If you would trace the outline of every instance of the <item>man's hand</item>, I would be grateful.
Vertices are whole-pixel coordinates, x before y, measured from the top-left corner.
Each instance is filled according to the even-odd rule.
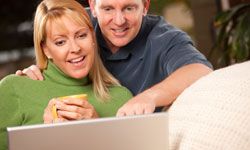
[[[29,67],[22,70],[17,70],[15,74],[19,76],[26,76],[34,80],[43,80],[43,77],[41,72],[39,68],[35,65],[33,65],[29,66]]]
[[[153,113],[155,109],[156,105],[153,99],[155,99],[151,96],[153,95],[149,95],[148,92],[144,92],[146,93],[142,93],[136,96],[123,105],[118,111],[116,115],[117,116],[119,117],[124,116],[136,115],[147,114]]]
[[[206,66],[202,64],[189,64],[191,65],[187,65],[180,68],[174,72],[168,77],[159,83],[148,89],[144,91],[130,100],[119,109],[116,116],[120,116],[135,115],[153,113],[155,109],[155,107],[165,106],[169,106],[184,90],[197,80],[203,76],[204,76],[208,74],[213,71],[212,70]]]

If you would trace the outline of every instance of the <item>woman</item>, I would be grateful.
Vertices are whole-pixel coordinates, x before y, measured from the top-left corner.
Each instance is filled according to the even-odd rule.
[[[51,111],[54,104],[57,107],[59,120],[75,120],[100,117],[115,116],[117,111],[126,101],[132,97],[131,93],[125,88],[120,86],[117,80],[108,73],[102,64],[98,54],[97,45],[90,19],[82,6],[74,0],[44,0],[38,5],[34,20],[34,42],[37,64],[42,71],[45,78],[45,81],[36,81],[25,77],[10,75],[4,78],[0,83],[0,136],[0,149],[6,149],[6,127],[42,123],[42,122],[49,123],[54,122]],[[50,100],[57,97],[78,94],[82,93],[89,95],[87,101],[80,101],[76,99],[68,99],[64,101]]]

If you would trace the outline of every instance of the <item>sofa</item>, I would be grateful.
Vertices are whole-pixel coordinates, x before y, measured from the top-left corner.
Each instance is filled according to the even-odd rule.
[[[250,60],[239,64],[232,65],[228,67],[216,70],[198,80],[184,91],[176,100],[168,110],[169,116],[169,140],[170,150],[250,150]]]

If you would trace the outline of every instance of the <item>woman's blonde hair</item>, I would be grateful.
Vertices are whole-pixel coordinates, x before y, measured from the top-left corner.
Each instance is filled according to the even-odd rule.
[[[84,8],[81,4],[74,0],[43,0],[38,6],[35,14],[34,23],[34,45],[36,57],[36,62],[39,68],[42,70],[46,69],[48,61],[48,59],[45,54],[42,47],[46,40],[47,33],[46,32],[46,23],[60,20],[63,16],[67,16],[75,22],[81,25],[86,25],[90,30],[93,38],[95,54],[94,59],[93,65],[89,73],[89,77],[93,84],[93,89],[96,97],[103,101],[107,100],[109,97],[109,92],[108,87],[115,85],[120,85],[117,79],[114,78],[105,68],[100,58],[99,54],[97,41],[95,35],[93,26],[91,22],[90,18]]]

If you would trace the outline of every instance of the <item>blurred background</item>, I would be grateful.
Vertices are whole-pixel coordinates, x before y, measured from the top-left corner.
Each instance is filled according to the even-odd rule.
[[[204,54],[210,61],[214,65],[215,69],[223,67],[239,62],[245,61],[250,59],[250,0],[151,0],[150,13],[164,16],[169,23],[187,32],[192,38],[198,50]],[[0,3],[0,66],[0,79],[9,74],[14,73],[17,69],[22,69],[35,63],[35,59],[33,47],[32,34],[32,20],[34,12],[39,0],[27,0],[23,1],[11,0],[1,0]],[[77,0],[87,7],[87,0]]]

